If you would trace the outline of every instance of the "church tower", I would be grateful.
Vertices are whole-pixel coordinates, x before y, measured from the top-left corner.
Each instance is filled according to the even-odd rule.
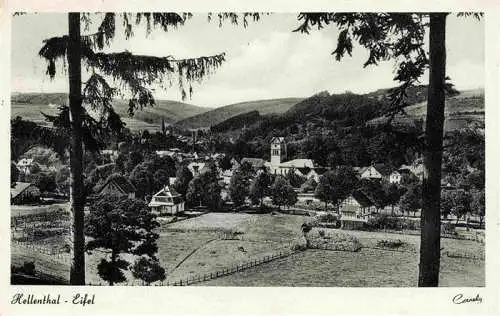
[[[284,139],[284,137],[273,137],[271,140],[271,158],[270,162],[272,167],[272,169],[278,168],[278,167],[282,161],[286,154],[286,145]]]

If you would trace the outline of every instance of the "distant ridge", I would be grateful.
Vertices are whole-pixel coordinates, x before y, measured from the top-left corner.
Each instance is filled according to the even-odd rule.
[[[258,111],[260,115],[275,114],[280,114],[284,113],[297,103],[303,100],[303,98],[281,98],[279,99],[273,99],[242,102],[223,106],[179,121],[175,125],[181,128],[204,128],[216,125],[235,116],[254,111]]]
[[[156,105],[153,107],[148,107],[136,112],[133,117],[129,117],[128,112],[128,100],[116,99],[113,102],[114,109],[118,113],[131,129],[155,129],[159,127],[163,118],[167,124],[172,124],[177,121],[184,119],[190,116],[198,115],[211,109],[181,102],[166,100],[156,100]],[[11,117],[20,116],[39,123],[44,123],[44,119],[40,112],[50,114],[54,114],[57,110],[57,106],[67,104],[67,93],[12,93],[11,97],[12,109]]]

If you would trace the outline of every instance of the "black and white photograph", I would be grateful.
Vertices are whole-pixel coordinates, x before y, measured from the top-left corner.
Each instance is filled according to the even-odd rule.
[[[0,59],[7,68],[0,88],[4,133],[0,137],[5,175],[10,175],[10,203],[5,185],[4,216],[0,238],[7,304],[0,304],[0,313],[75,314],[139,314],[338,315],[348,313],[424,314],[426,306],[441,315],[494,314],[498,308],[493,271],[498,263],[498,180],[494,125],[498,120],[498,61],[491,57],[500,46],[492,41],[500,20],[486,7],[380,8],[353,6],[310,9],[296,4],[288,12],[260,6],[223,7],[186,4],[147,6],[97,6],[90,0],[88,8],[55,4],[30,10],[8,4],[0,22]]]
[[[10,153],[10,247],[11,285],[322,287],[485,287],[485,37],[483,12],[373,12],[261,13],[247,12],[177,13],[171,12],[33,13],[17,12],[12,14]]]

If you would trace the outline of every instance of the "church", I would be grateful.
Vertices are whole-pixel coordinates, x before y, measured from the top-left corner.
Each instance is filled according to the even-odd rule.
[[[288,161],[282,161],[286,159],[286,143],[284,137],[273,137],[271,140],[271,158],[269,162],[262,159],[248,158],[243,158],[242,163],[246,161],[250,162],[255,167],[260,168],[263,166],[267,168],[272,174],[284,175],[291,171],[296,173],[301,176],[308,178],[314,178],[317,182],[320,176],[319,172],[324,168],[318,168],[311,159],[296,159]]]

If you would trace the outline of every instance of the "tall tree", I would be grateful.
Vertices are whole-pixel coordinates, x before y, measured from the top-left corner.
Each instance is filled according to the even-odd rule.
[[[94,238],[87,242],[86,249],[90,251],[99,248],[109,249],[111,254],[110,260],[102,259],[98,266],[98,272],[100,277],[111,285],[117,283],[126,281],[123,271],[130,263],[120,258],[120,253],[128,253],[140,256],[145,255],[154,258],[157,251],[156,241],[159,235],[152,231],[159,226],[154,214],[149,211],[146,204],[142,201],[135,199],[130,199],[126,196],[104,195],[90,206],[90,211],[85,223],[85,230],[87,235]]]
[[[186,165],[184,165],[179,168],[178,169],[176,173],[176,179],[173,186],[174,190],[178,192],[178,193],[182,195],[186,195],[190,181],[193,179],[193,175],[189,169]]]
[[[275,179],[274,183],[271,185],[270,192],[273,203],[279,207],[279,208],[283,205],[291,206],[295,204],[297,200],[297,194],[292,187],[287,179],[283,176],[279,175]]]
[[[128,52],[114,53],[106,53],[102,50],[111,43],[115,35],[117,13],[105,13],[96,33],[85,35],[81,34],[81,24],[84,23],[86,28],[91,25],[92,19],[96,14],[68,13],[68,35],[46,39],[39,55],[48,61],[47,73],[52,79],[56,73],[56,61],[67,59],[69,86],[69,123],[67,127],[70,132],[70,201],[72,217],[72,237],[73,241],[70,280],[71,285],[85,285],[84,243],[83,224],[84,217],[83,212],[84,201],[83,170],[82,161],[83,147],[84,131],[88,130],[94,136],[100,133],[105,127],[114,128],[124,127],[110,103],[119,90],[110,86],[106,79],[112,78],[122,83],[130,91],[129,108],[130,115],[137,109],[155,105],[153,94],[148,86],[154,83],[173,83],[173,75],[179,77],[177,81],[183,98],[192,93],[191,82],[201,80],[220,66],[224,59],[224,54],[190,59],[176,59],[171,56],[163,57],[141,56]],[[183,24],[192,14],[163,13],[139,13],[133,14],[125,13],[120,15],[123,20],[125,39],[131,38],[135,19],[135,25],[145,24],[148,34],[154,26],[166,31]],[[87,110],[82,104],[100,112],[102,119],[98,121],[85,121]],[[82,61],[84,61],[91,75],[82,88]],[[246,25],[246,13],[243,19]],[[232,18],[238,21],[238,15]]]
[[[406,91],[422,77],[425,70],[429,68],[429,79],[425,133],[424,140],[424,171],[422,191],[423,205],[421,219],[421,241],[418,285],[423,287],[438,286],[440,258],[440,196],[443,132],[445,91],[452,86],[446,83],[446,57],[445,38],[447,13],[301,13],[298,18],[303,23],[295,30],[309,34],[312,25],[320,29],[331,23],[336,24],[340,30],[337,47],[333,53],[338,61],[346,54],[352,54],[354,40],[369,50],[369,57],[363,66],[376,65],[381,61],[392,59],[396,61],[397,69],[395,79],[402,84],[390,92],[392,106],[385,110],[391,124],[393,117],[408,105]],[[426,31],[429,36],[429,49],[427,54],[424,46]],[[482,13],[464,14],[471,15],[479,19]]]
[[[264,196],[268,195],[269,193],[271,183],[271,179],[270,174],[266,171],[264,171],[257,174],[257,175],[252,182],[250,186],[250,191],[249,193],[253,203],[255,204],[259,203],[261,208],[263,206],[263,200]]]
[[[237,207],[242,206],[245,202],[246,197],[248,196],[249,190],[246,184],[245,180],[240,172],[235,171],[230,180],[229,187],[229,194],[233,203]]]

